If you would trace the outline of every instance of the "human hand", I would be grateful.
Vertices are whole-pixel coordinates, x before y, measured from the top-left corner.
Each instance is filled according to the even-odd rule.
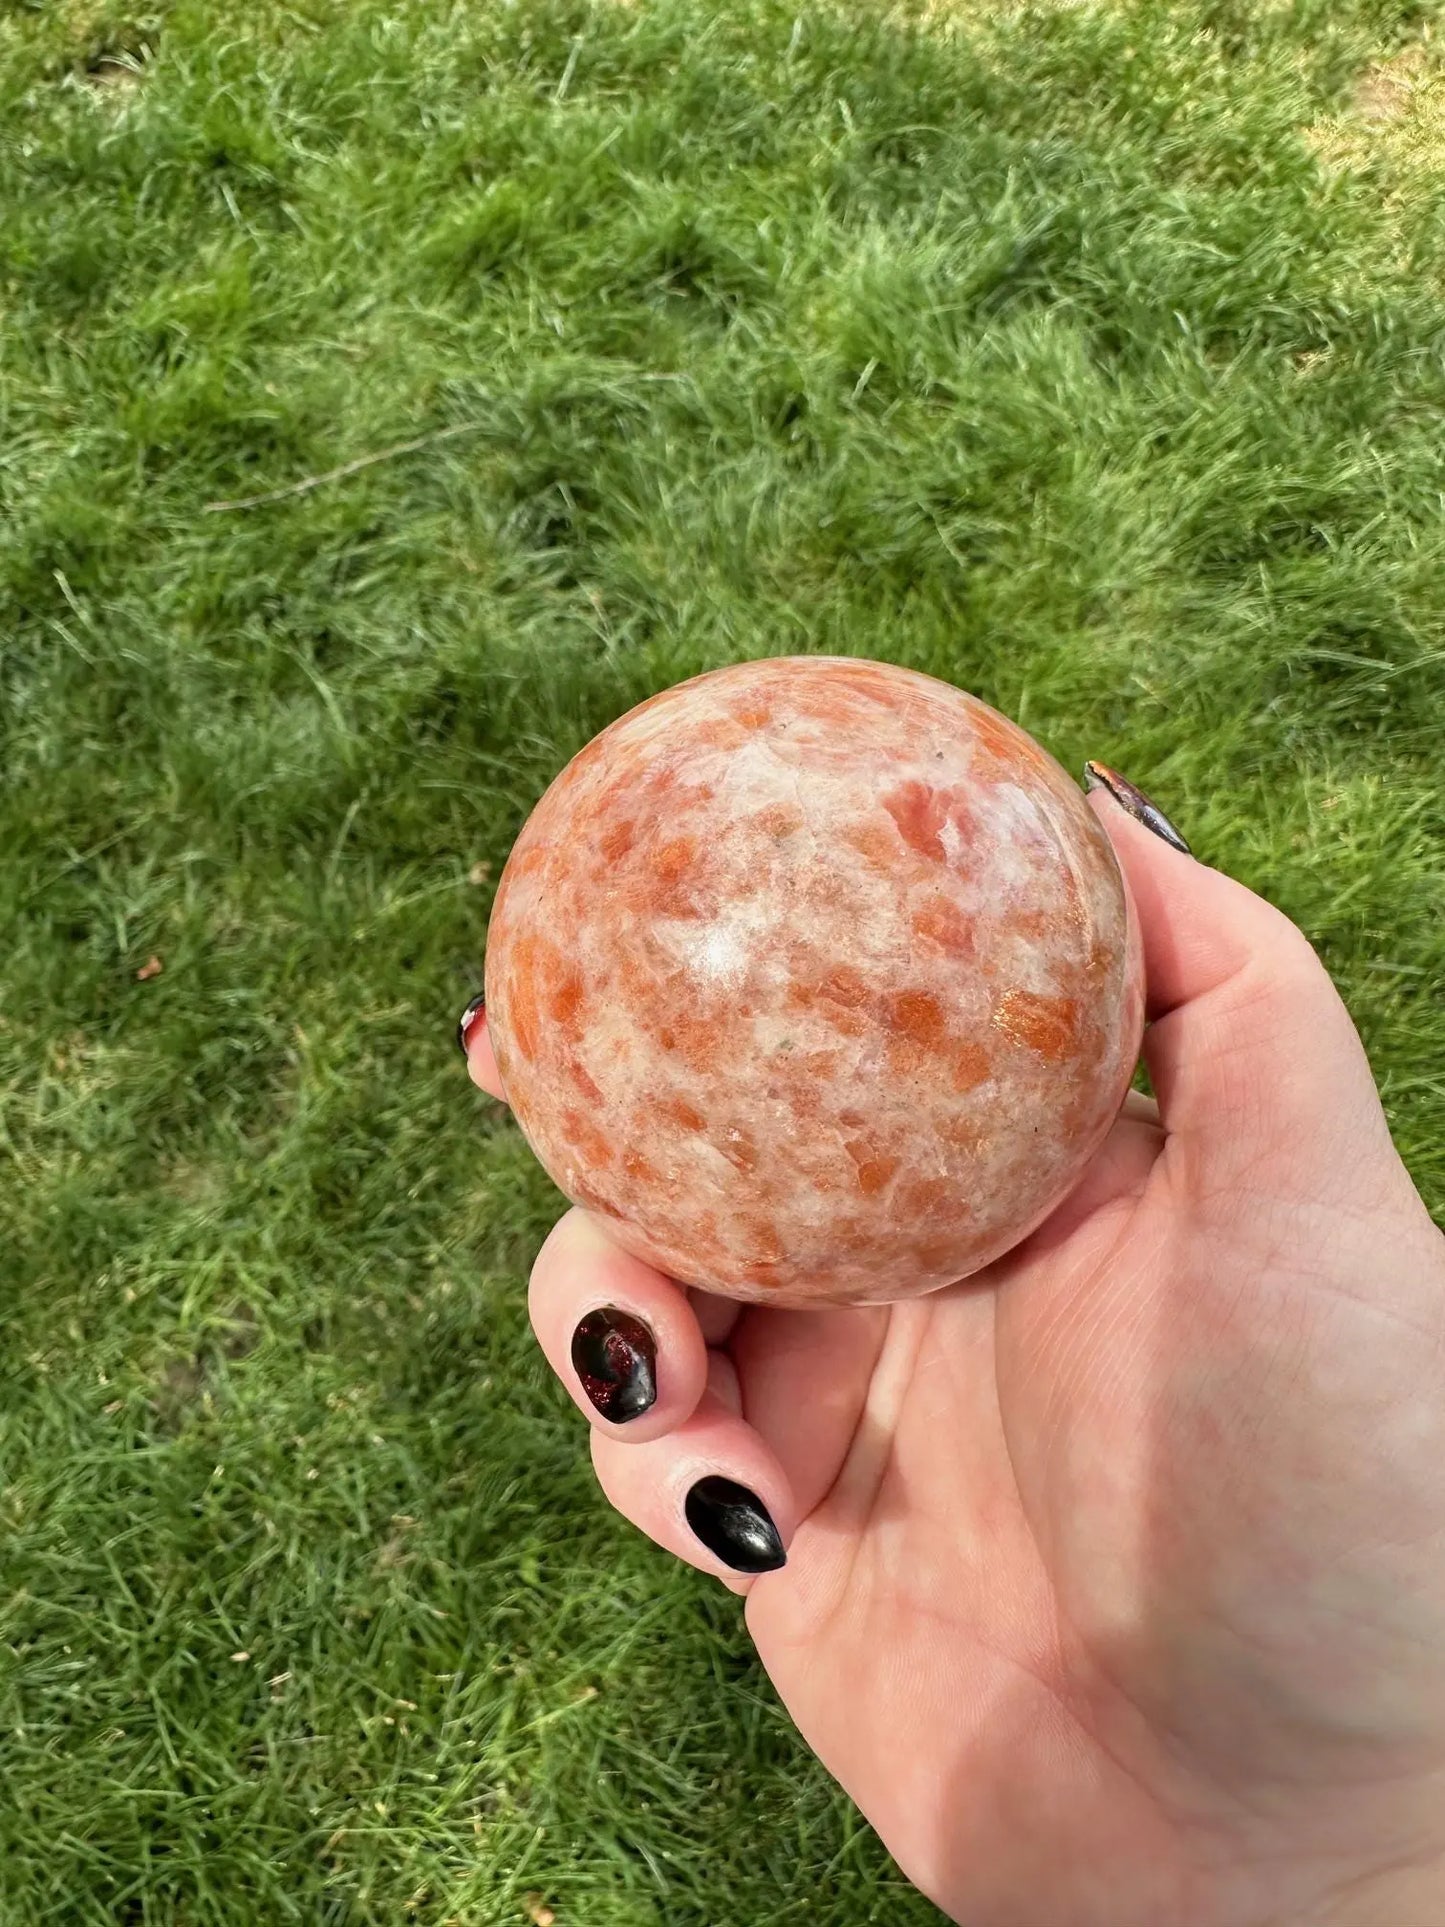
[[[592,1423],[593,1462],[607,1498],[661,1545],[747,1595],[747,1621],[769,1675],[804,1735],[872,1822],[909,1878],[968,1927],[1440,1927],[1445,1920],[1445,1246],[1394,1151],[1360,1039],[1315,953],[1283,914],[1150,831],[1139,794],[1114,779],[1091,799],[1126,871],[1143,927],[1151,1020],[1144,1051],[1159,1107],[1133,1094],[1082,1185],[1040,1230],[984,1273],[920,1301],[861,1311],[748,1308],[681,1288],[618,1248],[584,1212],[565,1216],[537,1258],[531,1316],[546,1356]],[[473,1080],[502,1096],[482,1019],[463,1035]]]

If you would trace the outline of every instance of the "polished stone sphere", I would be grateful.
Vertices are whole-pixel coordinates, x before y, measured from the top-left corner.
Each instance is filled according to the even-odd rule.
[[[558,776],[523,827],[499,885],[485,960],[488,1020],[503,1084],[521,1129],[561,1191],[599,1216],[622,1244],[679,1280],[743,1300],[791,1304],[890,1302],[970,1276],[1026,1236],[1073,1188],[1119,1110],[1138,1055],[1143,1016],[1142,960],[1131,902],[1111,848],[1076,784],[1020,727],[958,688],[886,663],[807,656],[742,663],[663,691],[604,730]]]

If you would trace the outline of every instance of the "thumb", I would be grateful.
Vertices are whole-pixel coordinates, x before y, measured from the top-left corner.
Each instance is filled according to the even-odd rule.
[[[1143,943],[1149,1025],[1143,1050],[1166,1129],[1195,1139],[1212,1174],[1239,1180],[1267,1154],[1274,1169],[1283,1150],[1320,1180],[1345,1171],[1354,1179],[1364,1150],[1390,1138],[1370,1068],[1357,1031],[1317,954],[1304,935],[1282,912],[1238,882],[1194,859],[1162,814],[1139,790],[1105,766],[1093,762],[1085,769],[1091,803],[1114,848],[1137,908]]]

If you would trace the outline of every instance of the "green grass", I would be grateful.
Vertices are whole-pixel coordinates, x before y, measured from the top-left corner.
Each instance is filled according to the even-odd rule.
[[[795,1738],[752,1659],[731,1597],[642,1544],[594,1494],[581,1422],[538,1364],[524,1324],[523,1277],[557,1201],[517,1137],[466,1085],[449,1030],[479,978],[490,884],[528,807],[567,754],[646,691],[735,656],[821,648],[887,656],[958,680],[1020,718],[1070,765],[1100,754],[1157,794],[1202,853],[1272,895],[1319,941],[1364,1030],[1402,1149],[1432,1207],[1445,1205],[1445,820],[1445,335],[1442,177],[1350,117],[1359,72],[1423,30],[1423,9],[1363,0],[961,8],[953,22],[777,4],[256,0],[246,8],[72,1],[0,14],[0,925],[6,935],[0,1015],[0,1920],[11,1923],[522,1923],[545,1902],[561,1927],[838,1927],[935,1921]],[[271,507],[205,510],[451,427],[463,431]],[[1301,130],[1350,124],[1352,162],[1333,165]]]

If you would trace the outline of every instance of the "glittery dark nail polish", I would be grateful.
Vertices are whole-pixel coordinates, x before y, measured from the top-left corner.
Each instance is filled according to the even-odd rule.
[[[689,1526],[705,1547],[732,1569],[749,1575],[775,1570],[786,1564],[786,1555],[775,1524],[761,1500],[745,1486],[722,1476],[704,1476],[691,1487],[685,1500],[685,1514]]]
[[[479,1019],[483,1017],[485,1010],[485,999],[483,993],[478,993],[467,1004],[458,1023],[456,1035],[458,1044],[464,1057],[469,1056],[469,1045],[472,1032]]]
[[[652,1333],[640,1319],[615,1307],[604,1307],[587,1314],[576,1326],[571,1343],[571,1360],[588,1399],[603,1417],[614,1423],[624,1423],[643,1415],[656,1401],[656,1347]]]
[[[1176,850],[1187,855],[1193,854],[1188,844],[1161,810],[1136,786],[1101,762],[1091,760],[1085,763],[1084,784],[1086,791],[1102,787],[1134,818]]]

